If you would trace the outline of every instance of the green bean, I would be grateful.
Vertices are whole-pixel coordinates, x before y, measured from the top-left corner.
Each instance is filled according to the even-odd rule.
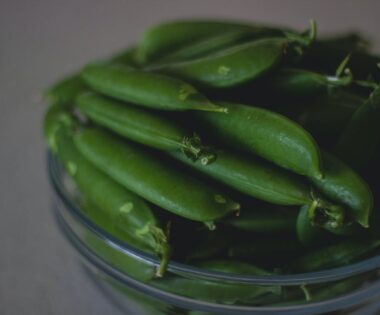
[[[87,65],[82,72],[82,77],[86,83],[92,88],[97,91],[108,96],[113,97],[122,101],[131,102],[141,106],[163,110],[173,110],[177,111],[190,110],[225,112],[224,108],[213,104],[195,89],[190,85],[182,81],[166,76],[147,72],[118,64],[97,64]]]
[[[85,85],[79,74],[74,74],[58,82],[51,87],[44,93],[44,97],[48,103],[53,104],[69,105],[73,105],[75,98],[85,87]]]
[[[76,98],[76,103],[82,113],[96,123],[113,131],[118,134],[136,142],[158,149],[168,151],[179,151],[187,157],[194,161],[200,158],[203,163],[207,164],[213,161],[216,157],[208,147],[203,146],[198,135],[190,133],[180,125],[158,113],[153,113],[149,111],[112,100],[93,93],[85,93]]]
[[[238,210],[240,205],[232,201],[221,192],[185,174],[178,177],[178,173],[168,161],[162,160],[151,153],[131,143],[121,141],[102,131],[94,129],[87,129],[76,135],[75,140],[78,148],[84,156],[119,183],[147,200],[177,215],[194,221],[209,222],[222,218],[227,214]]]
[[[225,102],[220,104],[228,109],[228,115],[220,115],[204,113],[197,115],[198,120],[207,126],[207,131],[215,135],[215,139],[221,139],[223,143],[251,153],[256,154],[282,167],[302,175],[306,175],[310,177],[321,178],[322,174],[319,149],[314,139],[304,129],[294,122],[279,114],[261,108]]]
[[[244,82],[255,79],[263,75],[278,65],[283,58],[286,48],[289,43],[287,39],[283,38],[270,38],[250,42],[235,46],[201,58],[188,61],[155,66],[148,68],[150,70],[159,71],[177,76],[183,79],[191,81],[209,87],[229,87],[244,83]]]
[[[150,28],[144,33],[142,39],[139,44],[138,52],[139,58],[144,64],[155,60],[166,54],[184,47],[194,42],[208,38],[208,37],[233,31],[248,31],[256,29],[251,25],[231,22],[212,20],[213,21],[201,20],[182,20],[163,23]]]
[[[309,252],[300,257],[295,260],[288,266],[288,270],[294,272],[308,272],[323,269],[335,267],[351,263],[357,259],[374,250],[380,246],[380,240],[348,240],[336,244]]]
[[[324,177],[323,179],[312,178],[312,181],[317,188],[329,198],[334,201],[342,203],[350,209],[351,218],[362,226],[367,228],[369,225],[369,218],[373,209],[373,196],[371,190],[363,179],[348,166],[333,156],[323,151]],[[312,217],[314,211],[310,211]]]
[[[107,214],[113,224],[112,231],[116,231],[134,245],[142,244],[144,249],[148,248],[159,256],[161,260],[161,264],[157,272],[157,276],[162,276],[166,268],[169,258],[169,248],[165,234],[157,218],[144,200],[124,188],[99,171],[86,161],[77,150],[70,135],[70,131],[62,125],[61,127],[57,127],[50,136],[55,138],[55,142],[57,146],[57,154],[68,173],[74,180],[83,196]],[[106,225],[106,221],[101,223]]]
[[[363,104],[355,111],[341,135],[335,149],[337,155],[355,169],[362,170],[366,167],[373,156],[375,155],[376,149],[380,142],[380,86],[375,89],[375,90]]]

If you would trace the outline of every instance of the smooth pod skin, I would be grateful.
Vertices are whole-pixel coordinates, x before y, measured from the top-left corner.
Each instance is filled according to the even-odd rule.
[[[261,200],[280,205],[302,205],[311,202],[310,185],[300,177],[284,170],[266,161],[254,156],[249,156],[242,154],[238,154],[232,151],[222,150],[216,151],[217,159],[211,164],[206,166],[201,163],[190,161],[177,152],[170,153],[171,155],[185,163],[191,167],[243,193]]]
[[[79,74],[74,74],[58,82],[51,87],[44,93],[44,97],[49,104],[73,105],[76,96],[85,89],[85,84]]]
[[[336,244],[309,252],[298,258],[291,263],[288,268],[289,271],[298,273],[314,271],[348,264],[379,247],[380,245],[380,241],[376,240],[347,240]]]
[[[369,227],[369,219],[373,209],[373,204],[374,204],[372,192],[364,180],[348,166],[332,155],[323,151],[324,178],[320,179],[313,178],[312,181],[315,186],[325,195],[333,201],[343,204],[349,208],[350,212],[350,218],[364,227]]]
[[[162,276],[166,269],[168,263],[170,251],[166,236],[156,216],[145,201],[133,193],[129,191],[98,170],[80,154],[74,144],[68,128],[61,124],[55,129],[50,137],[54,137],[56,145],[58,157],[68,173],[74,180],[77,185],[82,196],[100,209],[111,223],[108,227],[124,240],[135,246],[141,245],[140,249],[146,250],[147,248],[157,254],[161,260],[161,264],[157,272],[157,276]],[[101,222],[101,227],[108,224],[107,222]]]
[[[285,117],[277,113],[261,108],[239,104],[222,102],[221,106],[227,107],[228,115],[220,115],[205,113],[197,115],[197,119],[207,127],[207,131],[211,133],[218,139],[225,144],[236,148],[239,150],[255,154],[284,168],[301,175],[305,175],[312,178],[322,178],[320,151],[316,143],[309,133],[296,123]]]
[[[119,140],[105,132],[94,129],[87,129],[76,135],[75,142],[80,152],[96,166],[122,185],[147,200],[179,216],[192,220],[202,222],[208,222],[220,219],[227,214],[238,210],[240,206],[222,193],[185,174],[179,175],[171,163],[160,159],[137,145]]]
[[[332,88],[345,87],[351,85],[353,81],[352,75],[349,74],[342,77],[326,75],[302,69],[290,68],[281,69],[269,79],[273,89],[281,93],[294,97],[307,97],[322,93],[326,93]]]
[[[249,232],[258,233],[263,233],[267,234],[278,233],[286,232],[291,234],[295,232],[294,231],[296,224],[296,213],[288,209],[276,209],[276,211],[273,209],[264,207],[259,209],[252,209],[252,211],[243,211],[239,217],[233,218],[226,218],[223,222],[225,225],[230,226],[236,229]]]
[[[108,96],[115,98],[121,101],[131,102],[138,105],[159,110],[181,111],[190,110],[225,112],[225,108],[212,104],[209,100],[190,85],[180,80],[163,75],[151,73],[118,64],[102,63],[87,65],[82,71],[81,75],[86,84],[96,91]]]
[[[199,58],[218,51],[224,49],[255,39],[279,36],[283,35],[281,31],[265,28],[257,28],[247,30],[245,29],[233,30],[220,33],[208,37],[191,43],[173,52],[166,55],[159,59],[158,63],[179,62],[191,60],[197,58]]]
[[[143,282],[148,282],[156,277],[156,271],[154,266],[146,262],[141,261],[132,256],[127,255],[112,247],[87,230],[86,234],[83,238],[83,241],[88,248],[109,264],[133,278]],[[94,211],[101,211],[92,205],[86,205],[82,204],[81,209],[86,212],[86,215],[91,212],[91,219],[95,218],[93,217]],[[131,240],[123,234],[121,239],[126,241],[136,247],[138,239]],[[107,227],[108,223],[103,216],[101,222],[97,222],[102,228],[106,227],[106,231],[108,232]],[[117,237],[120,237],[119,233],[115,233],[114,228],[111,228],[111,234]],[[142,249],[149,252],[149,249],[141,248]],[[96,217],[100,219],[98,215]]]
[[[236,46],[218,52],[201,58],[188,61],[175,63],[154,67],[152,69],[177,76],[184,79],[209,87],[214,87],[218,88],[225,87],[231,87],[245,82],[249,80],[253,80],[263,75],[278,65],[285,53],[286,48],[289,42],[286,38],[270,38],[268,39],[261,39]]]
[[[202,145],[199,136],[190,132],[180,125],[165,117],[160,113],[149,111],[129,104],[123,103],[92,93],[83,93],[76,98],[76,104],[82,113],[97,124],[107,128],[118,134],[131,140],[160,150],[171,151],[181,151],[182,154],[194,161],[200,158],[206,165],[216,158],[209,148]]]
[[[247,24],[214,20],[181,20],[163,23],[149,28],[143,35],[139,45],[138,51],[139,59],[144,63],[148,63],[161,58],[174,50],[177,50],[187,46],[192,43],[202,40],[215,35],[233,31],[249,31],[255,28],[254,26]]]
[[[353,114],[339,138],[334,152],[344,161],[357,170],[362,170],[367,167],[372,158],[375,156],[377,147],[380,143],[380,86],[373,91],[369,97]]]

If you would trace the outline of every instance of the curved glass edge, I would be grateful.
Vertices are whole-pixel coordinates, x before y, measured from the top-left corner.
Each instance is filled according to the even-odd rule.
[[[252,314],[276,314],[287,315],[320,314],[349,308],[360,305],[375,298],[380,292],[380,280],[367,287],[349,294],[328,300],[299,305],[289,306],[278,306],[274,307],[268,306],[242,306],[218,304],[197,300],[173,294],[153,287],[134,279],[127,275],[110,266],[97,255],[86,247],[86,246],[75,234],[62,216],[58,209],[55,213],[59,226],[63,234],[76,250],[85,260],[86,263],[91,265],[91,269],[100,272],[127,287],[137,291],[159,301],[185,309],[198,311],[233,315]]]
[[[168,266],[168,270],[173,273],[181,274],[187,274],[197,278],[245,283],[249,284],[264,285],[283,285],[287,286],[296,285],[302,285],[329,282],[342,279],[380,268],[380,255],[346,266],[314,272],[288,275],[280,275],[260,276],[231,274],[206,270],[177,262],[171,261]],[[122,241],[117,239],[91,222],[83,215],[74,202],[65,188],[63,183],[64,171],[58,160],[48,151],[47,155],[48,171],[50,181],[53,187],[54,191],[66,207],[65,207],[76,220],[105,242],[114,248],[126,254],[145,261],[158,267],[159,263],[157,258],[149,254],[145,253]]]

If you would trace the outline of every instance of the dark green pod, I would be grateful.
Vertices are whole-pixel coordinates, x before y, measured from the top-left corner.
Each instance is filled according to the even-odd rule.
[[[307,272],[340,266],[348,264],[369,253],[380,246],[380,241],[376,240],[348,240],[336,244],[309,252],[293,261],[288,267],[289,271],[297,273]]]
[[[157,276],[162,276],[168,263],[170,251],[165,234],[158,220],[146,202],[135,194],[129,191],[95,168],[78,152],[72,140],[71,131],[65,125],[57,123],[57,127],[49,137],[49,139],[54,136],[57,150],[57,154],[61,162],[71,177],[73,178],[85,200],[87,199],[103,212],[103,218],[108,219],[104,222],[96,222],[106,226],[108,221],[108,228],[123,240],[128,242],[136,246],[141,245],[140,249],[154,251],[161,259],[161,265],[157,272]],[[90,213],[91,217],[97,221],[97,214]]]
[[[335,149],[336,154],[354,168],[360,170],[364,169],[375,155],[377,147],[380,143],[380,87],[377,87],[369,97],[354,113],[341,134]]]
[[[167,118],[160,113],[150,111],[128,104],[115,101],[93,93],[86,93],[79,95],[76,100],[76,104],[82,113],[97,124],[107,128],[118,134],[136,142],[161,150],[170,151],[180,151],[188,158],[194,160],[201,159],[203,163],[207,164],[215,159],[215,156],[210,149],[202,145],[199,136],[186,130],[186,128]]]
[[[247,24],[217,20],[180,20],[163,23],[149,28],[143,35],[138,47],[138,55],[140,60],[144,63],[148,63],[161,58],[173,51],[181,49],[192,43],[220,34],[233,31],[250,31],[256,28],[254,26]]]
[[[317,188],[330,199],[345,205],[350,209],[350,215],[348,219],[354,220],[364,227],[369,227],[369,220],[373,207],[373,196],[371,190],[363,179],[348,166],[333,156],[324,151],[323,155],[324,173],[324,178],[320,179],[313,178],[312,181]]]
[[[268,234],[285,232],[290,234],[294,233],[295,228],[296,224],[296,213],[289,209],[277,209],[282,207],[272,208],[263,206],[257,209],[249,209],[249,211],[242,211],[239,217],[227,218],[222,222],[227,225],[235,228],[239,230],[256,233],[263,233]]]
[[[302,205],[311,202],[310,185],[301,178],[270,163],[257,157],[234,153],[233,151],[221,150],[215,151],[218,159],[206,167],[201,163],[195,163],[185,158],[176,152],[170,154],[188,165],[234,189],[248,195],[274,204],[285,205]]]
[[[175,63],[153,67],[150,69],[174,75],[187,80],[209,87],[229,87],[243,83],[249,80],[253,80],[263,75],[278,65],[284,55],[286,48],[289,43],[287,39],[283,38],[270,38],[250,42],[235,46],[201,58],[188,61]]]
[[[203,57],[221,50],[223,50],[248,41],[256,40],[262,38],[279,36],[283,35],[281,31],[265,28],[255,28],[250,30],[245,29],[233,30],[215,34],[206,38],[190,43],[182,48],[174,50],[173,52],[166,55],[159,59],[158,63],[160,64],[176,62],[181,62]]]
[[[280,93],[294,97],[306,97],[318,95],[329,92],[331,88],[346,87],[352,84],[353,78],[349,72],[344,76],[340,77],[327,75],[302,69],[290,68],[281,69],[271,77],[269,83],[274,90]]]
[[[208,132],[213,134],[215,138],[227,145],[232,146],[240,150],[255,154],[284,168],[301,175],[305,175],[314,178],[322,178],[320,151],[316,143],[309,133],[296,123],[285,117],[277,113],[264,109],[252,106],[224,102],[219,104],[228,109],[228,115],[220,115],[209,113],[204,113],[197,115],[197,119],[204,124]]]
[[[134,144],[122,141],[105,132],[94,129],[87,129],[75,136],[75,143],[84,156],[115,180],[138,195],[155,204],[177,215],[194,221],[207,222],[217,220],[232,212],[236,211],[241,207],[237,203],[232,201],[221,192],[185,174],[180,175],[170,162],[161,159],[150,152]]]
[[[98,92],[122,101],[131,102],[138,105],[159,110],[170,110],[174,111],[195,110],[208,111],[225,112],[224,108],[213,104],[205,97],[190,85],[180,80],[163,75],[151,73],[118,64],[100,63],[88,65],[84,68],[81,74],[85,83]]]
[[[74,104],[75,97],[81,92],[85,89],[85,85],[80,75],[78,74],[74,74],[58,82],[51,87],[44,93],[44,97],[48,102],[49,104],[72,105]]]

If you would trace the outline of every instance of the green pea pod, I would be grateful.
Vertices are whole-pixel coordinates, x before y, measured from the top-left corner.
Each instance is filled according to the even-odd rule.
[[[306,175],[313,178],[322,178],[320,151],[316,143],[309,133],[296,123],[285,117],[277,113],[261,108],[232,103],[222,102],[221,106],[226,107],[228,111],[228,115],[220,115],[205,113],[197,115],[197,119],[206,126],[208,132],[213,134],[215,139],[219,139],[226,145],[235,147],[239,150],[255,154],[284,168],[301,175]]]
[[[149,70],[159,71],[165,73],[177,76],[183,79],[191,81],[204,86],[221,88],[234,86],[259,77],[265,74],[279,64],[283,57],[289,42],[286,38],[270,38],[250,42],[229,48],[201,58],[188,61],[169,64],[150,67]]]
[[[333,88],[345,87],[350,86],[353,82],[353,76],[348,70],[344,76],[331,76],[303,69],[289,68],[282,68],[274,76],[270,78],[270,83],[276,91],[289,96],[305,97],[328,92]]]
[[[213,104],[205,97],[190,85],[180,80],[163,75],[150,73],[127,66],[116,64],[99,63],[86,66],[81,73],[82,77],[86,84],[96,91],[119,100],[134,103],[141,106],[162,110],[182,111],[187,110],[195,110],[208,111],[225,112],[224,108]]]
[[[259,276],[268,275],[273,275],[273,273],[267,271],[254,265],[238,261],[230,260],[211,260],[207,261],[201,262],[197,264],[197,267],[213,271],[228,273],[243,275],[261,275]]]
[[[342,132],[335,149],[337,155],[355,169],[362,170],[367,166],[371,159],[375,154],[377,147],[380,143],[380,85],[373,92],[365,102],[356,110],[347,124],[346,128]]]
[[[153,112],[123,103],[118,102],[93,93],[85,93],[76,98],[76,103],[82,113],[96,123],[113,131],[118,134],[136,142],[164,151],[179,151],[192,160],[201,159],[203,163],[207,164],[213,161],[216,157],[208,147],[203,146],[198,135],[193,134],[177,123],[157,113]]]
[[[349,208],[351,218],[362,226],[367,228],[369,225],[369,220],[373,207],[373,196],[371,190],[363,179],[348,166],[327,152],[323,152],[324,172],[324,178],[320,179],[314,178],[311,179],[315,186],[325,195],[332,200],[343,204]],[[310,211],[310,216],[314,217],[313,211]]]
[[[232,201],[221,192],[185,174],[179,175],[171,163],[162,159],[134,144],[122,141],[101,130],[87,129],[75,135],[75,143],[83,155],[112,178],[141,197],[179,216],[192,220],[202,222],[208,222],[220,219],[227,214],[238,210],[240,205]]]
[[[58,151],[55,134],[56,130],[61,127],[61,125],[72,126],[72,119],[68,110],[69,105],[62,104],[58,102],[54,102],[48,109],[45,114],[44,119],[43,128],[44,136],[50,149],[53,153],[57,153]]]
[[[296,216],[294,211],[289,211],[289,209],[278,209],[279,207],[274,208],[268,207],[263,206],[258,209],[252,209],[252,211],[243,211],[239,217],[230,218],[229,217],[222,221],[225,225],[233,227],[238,230],[256,233],[270,233],[268,234],[276,233],[280,233],[285,232],[290,234],[294,233],[296,222]]]
[[[330,146],[335,144],[343,129],[352,116],[355,111],[363,102],[363,98],[356,94],[345,91],[335,91],[323,96],[324,97],[311,100],[311,103],[307,103],[304,110],[298,115],[297,120],[306,130],[310,131],[313,136],[320,141],[327,142]]]
[[[83,241],[88,248],[98,256],[115,268],[125,273],[133,278],[146,283],[156,277],[156,271],[153,265],[147,263],[139,260],[132,256],[127,255],[112,247],[87,230],[83,237]],[[96,223],[102,228],[114,236],[133,244],[134,247],[141,246],[142,250],[149,252],[149,249],[144,247],[144,245],[139,243],[138,239],[132,239],[119,231],[115,231],[113,224],[115,222],[109,222],[109,217],[103,214],[101,210],[92,204],[86,203],[81,205],[81,209]]]
[[[225,304],[233,304],[246,301],[269,293],[273,293],[277,295],[281,295],[282,291],[280,286],[259,286],[230,283],[226,283],[219,281],[214,282],[201,279],[191,279],[175,277],[168,277],[155,281],[155,285],[159,287],[174,293],[196,299],[212,302],[217,302]],[[204,262],[196,266],[220,272],[240,274],[257,275],[268,275],[271,274],[253,265],[235,261],[213,261],[209,262]]]
[[[315,193],[305,180],[270,163],[253,156],[248,157],[241,154],[225,151],[216,151],[218,157],[216,161],[209,165],[204,165],[190,161],[177,152],[172,152],[171,155],[192,167],[219,181],[228,186],[248,195],[267,202],[280,205],[298,205],[315,204],[316,210],[323,218],[323,222],[319,222],[319,217],[315,215],[311,217],[313,224],[330,225],[338,227],[342,225],[342,221],[345,214],[343,208],[339,206],[331,204]],[[318,222],[314,222],[315,218],[318,218]]]
[[[192,43],[208,38],[208,37],[233,31],[249,31],[256,28],[254,26],[247,24],[213,20],[180,20],[178,21],[167,22],[149,28],[144,34],[139,44],[138,51],[139,58],[143,63],[147,63],[159,59],[171,52],[187,46]]]
[[[135,68],[137,68],[140,66],[137,59],[137,49],[136,47],[132,47],[118,53],[111,58],[111,63],[117,63]]]
[[[280,267],[290,258],[294,257],[302,248],[301,244],[293,237],[288,237],[288,235],[283,235],[279,234],[272,237],[269,235],[252,238],[255,241],[248,240],[242,241],[238,239],[235,244],[231,245],[228,250],[228,256],[233,259],[242,260],[251,260],[256,262],[261,261],[265,261],[269,259],[271,264],[281,264],[275,267]]]
[[[85,89],[85,85],[82,79],[79,74],[74,74],[58,82],[51,87],[44,93],[44,97],[47,101],[50,104],[73,105],[76,96]]]
[[[88,162],[82,156],[76,148],[72,140],[69,130],[63,125],[54,130],[50,137],[54,137],[57,148],[57,152],[58,156],[68,173],[74,180],[83,196],[103,211],[113,223],[112,231],[117,231],[119,235],[123,235],[123,239],[127,238],[133,245],[143,244],[145,248],[149,248],[161,258],[161,265],[157,272],[157,276],[162,276],[166,268],[169,258],[169,246],[165,234],[156,217],[145,201],[131,192],[130,192],[99,171]]]
[[[186,258],[186,262],[193,261],[197,261],[201,260],[210,259],[220,256],[228,247],[231,242],[231,239],[225,237],[225,231],[218,230],[214,231],[204,231],[207,232],[201,239],[194,240],[192,237],[192,242],[195,242],[197,244],[192,244],[192,247],[187,248]],[[203,233],[196,232],[198,235]]]
[[[186,61],[204,56],[218,51],[224,49],[255,39],[279,36],[283,35],[281,31],[265,28],[257,28],[250,30],[245,29],[233,30],[219,33],[189,44],[184,47],[179,49],[160,58],[158,63],[161,64],[172,62],[179,62]]]
[[[347,240],[333,245],[312,251],[303,255],[292,262],[288,267],[289,271],[298,273],[307,272],[340,266],[348,264],[371,252],[380,246],[380,240]]]
[[[361,34],[351,32],[349,33],[344,33],[337,35],[328,37],[320,38],[320,42],[328,46],[351,52],[361,52],[366,53],[371,47],[371,43],[369,39]]]
[[[254,156],[249,156],[242,154],[238,154],[231,151],[223,150],[215,151],[218,158],[212,163],[206,167],[201,163],[195,163],[187,159],[177,152],[169,153],[174,157],[179,160],[207,175],[238,191],[248,195],[274,204],[285,205],[302,205],[310,202],[310,186],[303,179],[272,164]]]

